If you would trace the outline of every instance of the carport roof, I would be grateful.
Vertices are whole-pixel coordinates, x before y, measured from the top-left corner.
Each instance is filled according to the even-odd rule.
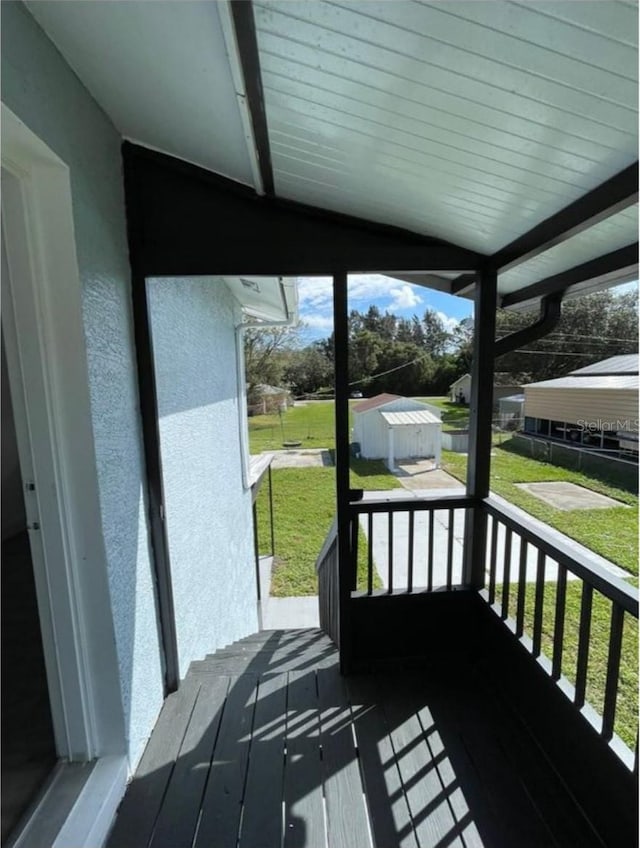
[[[426,258],[433,241],[472,252],[498,270],[498,289],[504,306],[518,305],[556,290],[583,291],[637,278],[638,10],[635,3],[594,0],[590,2],[383,1],[333,2],[290,0],[186,3],[172,0],[164,3],[69,3],[27,2],[27,6],[124,137],[253,187],[257,193],[398,228],[424,239]],[[458,294],[469,293],[478,264],[436,273],[438,268],[378,268],[382,272]]]

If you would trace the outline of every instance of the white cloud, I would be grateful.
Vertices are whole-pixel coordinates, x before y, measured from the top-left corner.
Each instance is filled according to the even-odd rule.
[[[325,315],[318,313],[301,313],[300,318],[301,322],[309,328],[331,331],[333,330],[333,317],[330,315]]]
[[[392,288],[389,293],[393,296],[388,308],[392,311],[396,310],[400,311],[413,308],[422,302],[422,300],[411,285],[406,284],[399,287]]]
[[[454,318],[447,315],[441,311],[437,310],[436,313],[439,318],[442,322],[446,331],[452,332],[459,323],[459,319]]]

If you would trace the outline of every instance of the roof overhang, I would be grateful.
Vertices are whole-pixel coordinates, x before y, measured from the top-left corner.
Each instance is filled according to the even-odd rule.
[[[298,319],[298,301],[297,288],[295,280],[287,278],[260,276],[225,276],[224,280],[227,286],[240,305],[243,313],[250,321],[295,324]]]
[[[173,271],[171,242],[158,218],[168,213],[163,202],[151,225],[156,241],[143,244],[149,273],[298,274],[375,271],[465,297],[482,267],[498,270],[498,304],[517,309],[551,293],[576,294],[637,278],[638,125],[637,120],[637,7],[611,2],[530,4],[427,2],[332,4],[274,0],[267,2],[96,3],[27,2],[27,6],[124,137],[205,169],[213,179],[199,196],[219,190],[223,173],[253,203],[244,228],[227,191],[231,221],[218,243],[231,242],[235,259],[201,271],[202,241],[211,238],[210,203],[196,202],[190,212],[176,204],[190,236],[176,226],[176,260],[191,267]],[[289,231],[289,251],[271,251],[268,261],[243,248],[243,237],[270,216]],[[159,105],[157,91],[165,91],[173,106]],[[260,246],[274,236],[270,225]],[[153,201],[143,210],[154,219]]]

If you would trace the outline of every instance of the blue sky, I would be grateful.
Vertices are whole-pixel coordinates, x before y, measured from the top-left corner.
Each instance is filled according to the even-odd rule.
[[[377,305],[381,312],[388,311],[398,316],[410,318],[415,314],[421,317],[429,307],[439,313],[446,326],[452,327],[460,320],[471,316],[473,311],[472,301],[463,297],[456,297],[401,281],[379,274],[355,274],[349,276],[349,310],[356,309],[362,313],[372,305]],[[298,285],[300,321],[305,325],[301,332],[301,342],[305,344],[329,336],[332,331],[332,277],[298,277]],[[633,282],[616,287],[616,292],[620,293],[636,288],[639,283]]]
[[[465,298],[455,297],[378,274],[360,274],[349,276],[349,310],[356,309],[364,313],[371,305],[377,305],[381,312],[388,311],[398,316],[410,318],[415,314],[421,317],[429,307],[439,313],[446,325],[451,326],[472,314],[472,302]],[[300,320],[307,326],[302,331],[302,342],[306,343],[329,336],[332,330],[332,277],[298,277],[298,284]]]

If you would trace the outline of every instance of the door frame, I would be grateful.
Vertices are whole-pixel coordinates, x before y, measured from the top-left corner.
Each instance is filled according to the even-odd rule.
[[[76,254],[69,168],[2,103],[2,218],[3,250],[2,323],[22,475],[35,487],[25,495],[54,732],[58,757],[77,763],[103,759],[112,763],[111,769],[94,768],[87,773],[105,775],[123,787],[127,776],[125,722],[99,500],[98,476],[92,424],[82,307],[82,294]],[[74,833],[79,840],[85,823],[95,831],[95,791],[80,793],[92,809],[93,820],[84,822],[83,805],[73,807]],[[106,803],[100,817],[107,828],[115,809]],[[92,787],[104,796],[115,793],[107,786],[96,787]]]

